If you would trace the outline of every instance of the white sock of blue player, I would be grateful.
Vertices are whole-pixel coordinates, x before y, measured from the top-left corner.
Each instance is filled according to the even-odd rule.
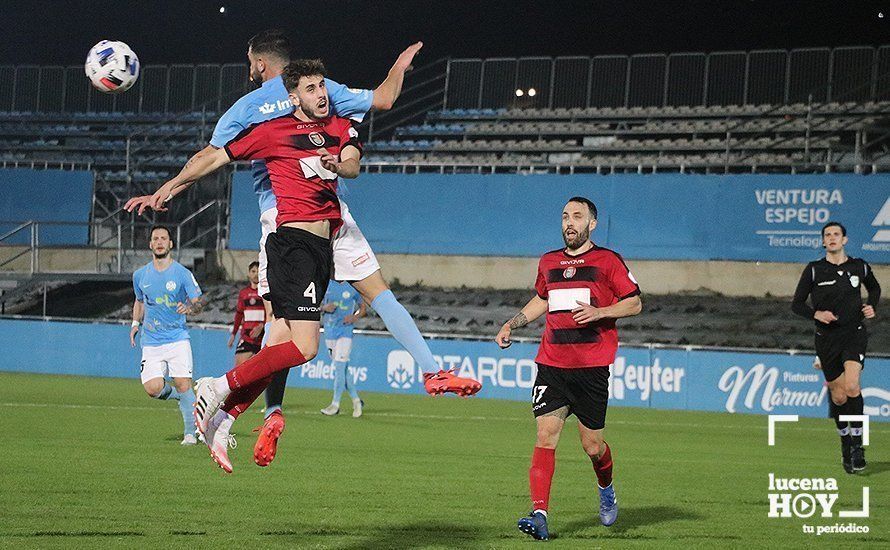
[[[177,397],[184,424],[184,434],[186,435],[195,433],[195,422],[194,413],[195,395],[192,389],[190,387],[183,392],[176,392]]]
[[[396,299],[391,290],[385,290],[374,299],[370,305],[378,314],[392,335],[412,356],[424,372],[437,372],[439,368],[426,342],[421,335],[414,321],[406,309]]]

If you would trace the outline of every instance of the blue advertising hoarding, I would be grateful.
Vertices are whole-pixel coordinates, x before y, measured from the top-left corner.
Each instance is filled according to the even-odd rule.
[[[827,220],[840,220],[849,230],[848,253],[875,263],[890,263],[890,174],[746,175],[622,174],[611,175],[495,174],[363,174],[343,187],[341,194],[376,252],[481,256],[536,256],[562,245],[560,234],[560,213],[567,199],[579,194],[595,201],[601,214],[593,238],[599,244],[616,250],[629,259],[662,260],[720,260],[804,262],[820,257],[819,229]],[[233,183],[231,249],[254,249],[259,236],[258,212],[249,172],[238,172]]]
[[[610,405],[665,409],[757,414],[795,414],[811,417],[826,417],[828,393],[821,372],[812,367],[813,356],[772,353],[714,351],[622,346],[610,372]],[[1,319],[0,324],[0,348],[6,350],[0,360],[0,371],[139,378],[140,350],[129,347],[129,325],[30,321]],[[523,401],[530,400],[536,372],[536,344],[519,342],[502,351],[491,341],[436,339],[429,341],[432,352],[443,369],[453,368],[459,375],[473,377],[484,384],[478,397]],[[348,376],[351,383],[363,391],[410,394],[424,394],[422,374],[412,358],[392,337],[356,334]],[[190,330],[195,366],[194,377],[223,374],[233,363],[233,350],[226,347],[227,330],[194,328]],[[866,413],[878,421],[890,421],[890,359],[870,358],[861,380]],[[322,349],[315,359],[290,371],[289,386],[331,389],[335,373],[326,350]],[[23,341],[48,342],[39,353],[18,344]]]

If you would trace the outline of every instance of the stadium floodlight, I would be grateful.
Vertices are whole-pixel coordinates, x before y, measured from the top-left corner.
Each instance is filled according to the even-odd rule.
[[[524,95],[524,91],[521,89],[516,89],[515,94],[517,97],[521,97]]]
[[[536,95],[536,91],[535,88],[529,88],[528,92],[527,93],[529,97],[533,97]]]

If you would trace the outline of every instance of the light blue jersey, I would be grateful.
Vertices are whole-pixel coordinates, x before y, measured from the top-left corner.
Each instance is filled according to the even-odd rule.
[[[186,316],[176,312],[178,303],[187,303],[203,294],[193,274],[186,268],[174,260],[168,268],[160,272],[156,270],[152,261],[133,273],[133,283],[136,299],[144,303],[145,310],[141,340],[142,346],[157,346],[189,339],[189,335],[186,326]]]
[[[294,110],[281,77],[275,77],[263,83],[261,87],[241,97],[224,113],[217,123],[210,142],[214,147],[221,148],[251,125],[266,121],[290,113]],[[352,89],[326,78],[325,83],[328,91],[332,114],[360,122],[371,108],[373,96],[373,90]],[[252,164],[252,173],[261,213],[276,206],[276,202],[265,163],[261,160],[254,160]]]
[[[325,303],[333,303],[337,305],[337,309],[330,313],[324,313],[323,319],[324,323],[325,339],[330,340],[341,338],[352,338],[354,326],[353,324],[344,324],[343,320],[346,316],[356,313],[359,309],[362,299],[360,294],[349,284],[345,282],[338,282],[331,280],[323,301]]]

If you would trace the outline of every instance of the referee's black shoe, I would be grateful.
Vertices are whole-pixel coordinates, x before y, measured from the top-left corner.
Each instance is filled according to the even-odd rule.
[[[852,470],[856,472],[861,471],[865,469],[867,465],[865,457],[865,450],[863,446],[859,445],[853,445],[851,454],[852,462]]]
[[[854,472],[852,455],[853,453],[853,447],[852,438],[848,435],[846,436],[841,436],[842,450],[842,464],[846,473],[853,474]]]

